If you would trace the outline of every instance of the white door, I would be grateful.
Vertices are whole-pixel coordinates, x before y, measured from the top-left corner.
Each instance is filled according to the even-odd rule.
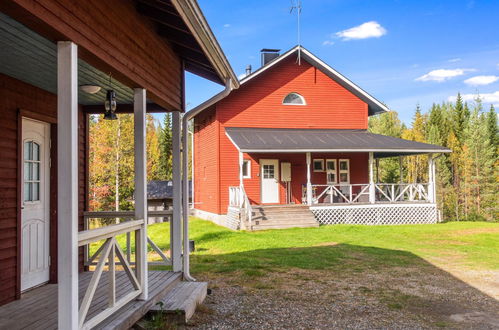
[[[278,180],[279,176],[279,170],[278,166],[279,162],[277,159],[260,159],[261,179],[261,203],[266,204],[279,203],[279,184]]]
[[[22,219],[21,254],[21,291],[48,282],[49,278],[49,243],[50,235],[49,226],[50,222],[49,215],[50,206],[49,202],[50,160],[50,124],[23,118],[22,123],[22,153],[23,157],[22,176],[22,193],[23,199],[21,215]]]

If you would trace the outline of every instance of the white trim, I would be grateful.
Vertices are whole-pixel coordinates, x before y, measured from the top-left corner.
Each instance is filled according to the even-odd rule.
[[[391,207],[395,208],[400,207],[424,207],[433,206],[437,207],[435,203],[395,203],[397,204],[391,203],[380,203],[376,204],[362,204],[358,205],[354,204],[338,205],[327,205],[323,206],[319,205],[310,206],[310,210],[328,209],[332,209],[351,208],[349,209],[358,208],[382,208]]]
[[[351,153],[364,152],[374,152],[397,153],[401,152],[406,153],[447,153],[451,152],[448,148],[447,150],[427,149],[241,149],[229,138],[239,151],[246,153],[273,153],[277,152],[282,153],[293,153],[316,152],[320,153],[325,152],[347,152]]]
[[[325,172],[325,164],[324,159],[316,158],[318,159],[313,159],[312,164],[313,172]],[[316,170],[315,167],[315,163],[317,162],[321,162],[321,168],[320,170]]]

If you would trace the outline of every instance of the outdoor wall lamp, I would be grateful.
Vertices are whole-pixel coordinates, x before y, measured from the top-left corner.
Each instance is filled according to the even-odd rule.
[[[114,90],[110,89],[108,89],[106,95],[105,104],[105,110],[104,119],[109,120],[116,120],[117,118],[115,111],[117,107],[116,96],[116,94]],[[109,87],[111,88],[111,75],[109,75]]]

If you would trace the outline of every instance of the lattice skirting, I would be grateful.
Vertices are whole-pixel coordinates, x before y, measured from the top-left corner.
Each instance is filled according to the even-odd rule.
[[[240,226],[240,209],[238,208],[232,207],[228,207],[227,213],[224,226],[234,230],[238,230],[241,229]]]
[[[318,222],[322,224],[348,224],[371,225],[389,225],[412,224],[423,224],[436,223],[438,220],[438,211],[435,204],[416,204],[362,205],[328,206],[314,206],[310,208]]]

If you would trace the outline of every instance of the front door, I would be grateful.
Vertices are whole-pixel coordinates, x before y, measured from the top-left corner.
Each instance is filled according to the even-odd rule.
[[[261,204],[274,204],[279,203],[279,184],[278,180],[279,176],[279,161],[276,159],[261,159],[260,164],[261,174],[260,172],[261,180]]]
[[[22,225],[21,248],[21,290],[23,291],[49,281],[49,243],[50,235],[49,226],[50,222],[49,213],[50,206],[49,202],[50,154],[50,124],[23,118],[22,123],[22,183],[21,187],[23,198],[21,216]]]

